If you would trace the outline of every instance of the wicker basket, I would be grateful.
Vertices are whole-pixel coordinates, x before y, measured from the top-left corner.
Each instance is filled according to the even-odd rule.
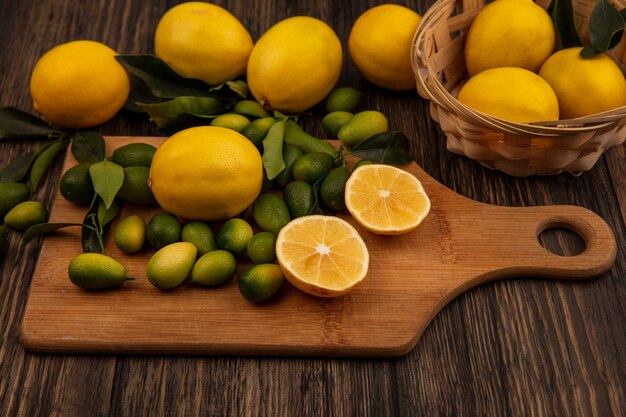
[[[452,152],[469,157],[488,167],[502,171],[513,176],[550,175],[568,172],[577,175],[590,169],[606,149],[622,144],[626,136],[626,106],[609,111],[582,118],[529,124],[509,122],[472,109],[459,102],[456,97],[460,88],[468,78],[463,55],[465,35],[474,18],[486,3],[482,0],[438,0],[425,14],[415,35],[412,60],[419,95],[430,100],[431,117],[439,123],[447,138],[447,148]],[[574,9],[582,38],[587,38],[588,17],[596,0],[574,0]],[[623,42],[610,53],[623,66]],[[539,4],[545,8],[550,0],[538,0]]]

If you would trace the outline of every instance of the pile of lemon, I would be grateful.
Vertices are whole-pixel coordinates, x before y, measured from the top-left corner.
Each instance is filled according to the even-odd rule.
[[[272,26],[254,43],[249,32],[238,19],[225,9],[213,4],[193,1],[177,5],[166,12],[157,25],[154,38],[155,54],[180,75],[204,81],[213,87],[240,76],[246,76],[250,91],[256,100],[267,109],[293,114],[305,111],[322,101],[330,92],[341,74],[343,62],[342,44],[333,29],[323,21],[309,16],[297,16],[285,19]],[[82,128],[99,125],[112,118],[126,103],[130,90],[129,76],[122,65],[115,60],[116,52],[108,46],[94,41],[81,40],[65,43],[52,48],[39,59],[31,75],[30,87],[34,109],[51,122],[63,127]],[[351,58],[358,70],[366,79],[379,86],[395,90],[414,89],[415,83],[410,62],[411,39],[422,17],[404,6],[385,4],[366,11],[355,23],[350,34],[348,45]]]
[[[524,123],[583,117],[626,105],[626,81],[617,63],[604,53],[586,59],[580,55],[581,47],[563,49],[555,52],[555,30],[548,12],[530,0],[499,0],[489,4],[479,12],[468,31],[465,46],[465,62],[470,78],[457,94],[459,101],[474,109],[505,120]]]

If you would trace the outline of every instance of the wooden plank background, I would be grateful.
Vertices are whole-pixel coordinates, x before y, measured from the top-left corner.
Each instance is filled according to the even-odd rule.
[[[620,248],[614,270],[596,280],[578,283],[514,279],[486,284],[464,294],[436,316],[413,351],[403,358],[390,360],[303,358],[56,355],[30,354],[19,345],[18,334],[41,238],[18,252],[19,234],[11,233],[12,250],[2,266],[0,293],[0,414],[6,416],[318,416],[626,416],[626,262],[622,248],[626,239],[626,175],[624,146],[609,150],[592,171],[577,178],[566,174],[552,177],[516,179],[484,168],[476,163],[449,153],[439,127],[429,119],[427,103],[413,92],[399,94],[376,88],[359,78],[347,54],[340,84],[354,86],[364,91],[363,108],[379,109],[388,115],[392,127],[412,137],[415,159],[430,175],[458,193],[479,201],[505,205],[574,204],[589,208],[603,217],[615,231]],[[101,40],[122,53],[152,53],[152,34],[160,16],[177,2],[125,0],[35,0],[9,1],[0,1],[0,105],[31,109],[27,83],[34,63],[42,53],[59,43],[77,39]],[[230,1],[217,2],[238,16],[256,40],[270,26],[283,18],[301,14],[319,17],[331,24],[346,47],[350,27],[356,17],[379,1]],[[159,135],[144,118],[122,114],[101,127],[101,133],[112,135]],[[581,252],[582,241],[570,232],[546,233],[541,240],[552,250],[566,255]],[[29,141],[0,142],[0,168],[22,152],[35,149],[40,143]],[[61,165],[60,157],[35,198],[49,204],[57,186]],[[399,1],[423,14],[433,0]],[[305,121],[306,131],[322,136],[319,116]]]

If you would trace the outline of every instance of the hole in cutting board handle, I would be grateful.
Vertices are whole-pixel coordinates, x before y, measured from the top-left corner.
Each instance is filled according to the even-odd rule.
[[[586,243],[584,238],[576,231],[571,227],[566,227],[562,225],[546,225],[539,233],[537,238],[542,247],[551,253],[560,256],[569,257],[581,254],[586,248]],[[567,245],[565,247],[561,244],[563,241],[567,241]]]
[[[532,236],[534,248],[523,248],[519,242],[520,250],[524,250],[542,260],[538,265],[541,271],[538,275],[563,278],[584,279],[598,276],[608,271],[614,264],[617,254],[617,247],[615,237],[609,225],[597,214],[585,208],[574,206],[545,206],[536,210],[533,221],[535,231]],[[549,229],[566,229],[579,236],[559,244],[554,230],[547,233],[540,237],[541,233]],[[559,230],[559,237],[563,237],[565,233],[570,233]]]

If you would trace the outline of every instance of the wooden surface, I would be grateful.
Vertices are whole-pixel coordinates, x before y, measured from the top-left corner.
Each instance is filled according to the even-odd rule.
[[[19,344],[19,331],[42,240],[38,238],[18,253],[19,234],[11,234],[12,251],[3,266],[0,282],[0,414],[7,416],[319,416],[626,416],[626,292],[625,275],[626,171],[624,146],[609,150],[592,170],[578,178],[567,175],[543,178],[511,178],[448,152],[438,126],[428,118],[428,105],[413,92],[398,94],[375,88],[361,80],[347,57],[340,82],[364,90],[362,108],[376,108],[388,114],[391,125],[413,139],[415,160],[428,174],[456,192],[477,201],[508,206],[532,206],[548,204],[571,204],[586,207],[605,219],[617,237],[618,251],[615,267],[597,279],[581,282],[515,278],[484,284],[461,295],[436,315],[413,350],[400,359],[349,359],[223,356],[64,355],[32,354]],[[29,110],[28,79],[36,59],[54,44],[79,38],[98,39],[125,53],[152,52],[152,34],[159,16],[175,2],[146,3],[137,1],[22,0],[0,2],[0,103]],[[346,46],[350,25],[361,12],[379,2],[287,1],[272,0],[263,2],[226,1],[222,3],[244,22],[256,40],[271,24],[288,16],[305,13],[329,21]],[[143,119],[123,113],[99,129],[109,135],[155,135],[159,133]],[[582,240],[572,233],[544,233],[540,240],[556,253],[573,254],[582,251]],[[0,167],[40,142],[0,142]],[[62,162],[60,158],[36,197],[49,205],[55,193]],[[306,131],[321,135],[319,116],[305,121]],[[403,2],[423,13],[430,1]],[[498,248],[503,242],[495,241],[492,248]]]
[[[404,168],[419,178],[432,203],[432,210],[416,231],[400,236],[382,236],[369,233],[357,224],[345,210],[338,214],[355,226],[367,245],[371,260],[367,278],[348,295],[334,299],[322,299],[306,295],[287,283],[270,302],[259,304],[248,303],[240,294],[235,279],[215,290],[187,284],[170,291],[160,291],[148,282],[145,271],[154,250],[146,248],[138,254],[126,256],[117,249],[109,236],[106,252],[126,266],[128,275],[138,278],[115,291],[89,292],[75,287],[67,278],[67,265],[80,250],[80,229],[51,235],[45,239],[33,278],[20,336],[23,346],[36,351],[64,352],[215,354],[310,355],[347,356],[401,356],[411,351],[430,321],[441,308],[467,289],[488,281],[513,276],[534,276],[577,279],[596,277],[611,269],[616,256],[616,242],[608,225],[593,212],[576,206],[502,207],[476,202],[461,196],[441,185],[413,163]],[[542,231],[556,225],[573,230],[584,238],[586,250],[578,256],[557,256],[543,248],[537,238]],[[68,203],[58,192],[51,210],[50,222],[81,223],[87,207]],[[107,138],[107,156],[119,147],[131,143],[148,143],[158,146],[163,138],[118,137]],[[158,209],[127,205],[112,226],[114,231],[120,219],[132,214],[141,215],[147,223]],[[76,161],[68,151],[62,172],[76,165]],[[216,234],[220,224],[215,222],[213,228]]]

